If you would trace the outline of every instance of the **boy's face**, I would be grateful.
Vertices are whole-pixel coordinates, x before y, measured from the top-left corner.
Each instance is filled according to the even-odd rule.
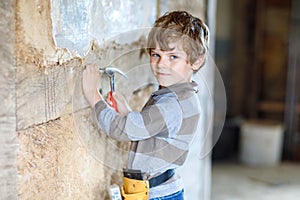
[[[160,49],[160,47],[156,44],[156,48],[151,50],[150,57],[150,64],[152,72],[161,86],[167,87],[172,85],[178,83],[190,82],[193,71],[193,66],[187,59],[187,55],[183,49],[181,43],[175,43],[169,45],[173,50],[169,51],[165,51]]]

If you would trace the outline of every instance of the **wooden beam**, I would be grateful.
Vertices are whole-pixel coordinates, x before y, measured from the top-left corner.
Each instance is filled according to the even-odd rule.
[[[298,128],[299,120],[298,113],[296,112],[296,108],[299,101],[299,84],[300,72],[299,68],[300,60],[300,37],[299,39],[300,31],[300,12],[299,14],[300,6],[300,1],[296,0],[292,0],[291,17],[290,23],[289,50],[288,66],[287,79],[286,91],[287,91],[285,112],[286,142],[285,146],[286,150],[287,157],[292,160],[297,157],[297,153],[296,149],[300,144],[295,142],[299,132]]]
[[[268,101],[262,101],[258,103],[259,112],[260,111],[264,112],[277,113],[282,113],[286,110],[285,109],[286,106],[284,102]],[[296,105],[295,109],[298,114],[300,114],[300,104]]]

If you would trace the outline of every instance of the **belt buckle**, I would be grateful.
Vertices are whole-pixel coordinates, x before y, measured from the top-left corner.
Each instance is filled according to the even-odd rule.
[[[147,180],[149,176],[148,175],[148,174],[143,172],[140,170],[130,169],[124,168],[123,171],[123,176],[127,178],[138,180]]]

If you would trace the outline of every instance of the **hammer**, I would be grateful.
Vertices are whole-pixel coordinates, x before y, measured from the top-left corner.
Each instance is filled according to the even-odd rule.
[[[109,77],[110,81],[110,89],[111,89],[108,95],[108,98],[111,103],[112,101],[112,106],[115,110],[117,113],[118,111],[115,99],[113,97],[113,92],[115,92],[115,73],[118,73],[126,78],[127,78],[126,74],[119,69],[115,67],[109,66],[104,68],[99,68],[99,71],[102,73],[104,73]]]

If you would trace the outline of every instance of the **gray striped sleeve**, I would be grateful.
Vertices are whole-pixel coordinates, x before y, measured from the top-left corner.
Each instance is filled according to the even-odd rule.
[[[109,107],[104,101],[100,101],[96,103],[94,108],[96,117],[97,119],[98,125],[108,136],[109,132],[111,123],[110,123],[113,119],[116,114],[117,113],[112,113],[115,111],[110,108]]]
[[[121,141],[137,141],[146,139],[154,136],[158,134],[163,135],[161,134],[168,135],[170,132],[175,133],[179,130],[182,121],[181,110],[177,101],[169,101],[166,99],[161,102],[147,107],[140,112],[131,112],[126,116],[122,116],[118,114],[105,103],[104,102],[95,104],[95,108],[96,114],[99,126],[106,134],[115,139]]]

